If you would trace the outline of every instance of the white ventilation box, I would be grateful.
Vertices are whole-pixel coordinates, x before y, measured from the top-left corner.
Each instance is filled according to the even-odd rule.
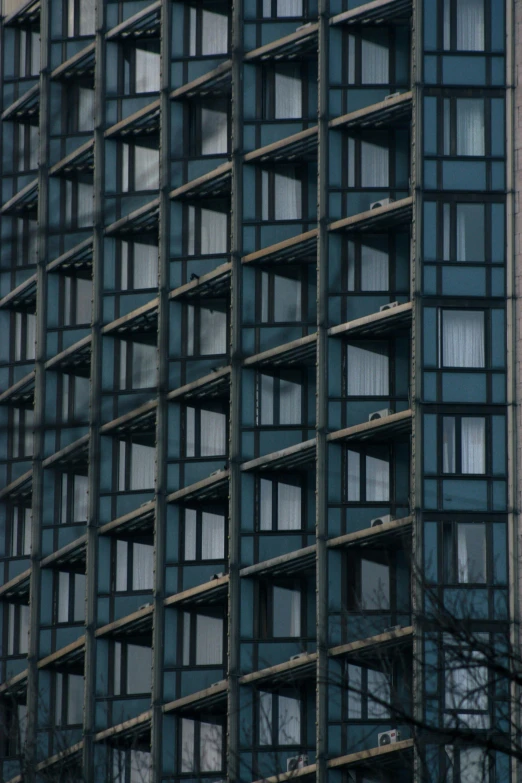
[[[214,574],[213,573],[212,580],[214,580],[219,579],[225,576],[225,572],[218,572]]]
[[[397,301],[393,301],[395,302],[388,303],[381,306],[380,305],[379,311],[382,312],[395,308],[399,306],[399,302]]]
[[[396,730],[390,730],[378,734],[377,737],[378,742],[378,746],[384,746],[397,743],[400,739],[400,732]]]
[[[287,759],[287,772],[291,772],[308,766],[308,755],[301,755],[299,756],[295,756]]]
[[[386,514],[379,517],[375,518],[370,521],[370,526],[373,527],[382,525],[390,522],[393,521],[394,517],[390,514]]]
[[[384,408],[374,412],[370,413],[368,417],[368,421],[374,421],[393,415],[394,412],[393,409],[388,408]]]
[[[370,203],[370,210],[376,209],[382,207],[387,206],[393,203],[394,203],[395,199],[388,197],[389,198],[384,198],[378,201]]]
[[[290,656],[289,660],[292,661],[298,660],[302,658],[307,656],[307,653],[305,652],[300,652],[302,653],[295,654],[291,656]]]
[[[401,95],[402,94],[400,91],[396,91],[392,93],[386,96],[385,96],[384,100],[389,100],[397,97]]]

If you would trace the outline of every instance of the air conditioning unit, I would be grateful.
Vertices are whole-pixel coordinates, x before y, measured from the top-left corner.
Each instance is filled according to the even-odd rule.
[[[370,204],[370,210],[376,209],[378,208],[387,206],[393,203],[394,203],[395,199],[391,198],[384,198],[379,201],[374,202]]]
[[[296,31],[300,31],[304,29],[306,29],[312,26],[312,22],[309,22],[297,27],[296,30]]]
[[[214,574],[213,573],[212,580],[214,580],[219,579],[225,576],[225,572],[218,572]]]
[[[379,517],[375,518],[370,521],[370,527],[373,527],[382,525],[390,522],[393,521],[394,517],[390,514],[386,514]]]
[[[141,610],[145,609],[151,606],[152,606],[152,602],[146,602],[138,607],[138,611]]]
[[[308,755],[299,755],[287,759],[287,772],[292,772],[305,767],[308,766]]]
[[[400,739],[400,732],[396,730],[390,730],[385,732],[379,733],[377,737],[378,742],[378,746],[384,746],[397,743]]]
[[[300,652],[302,653],[295,654],[291,656],[290,656],[289,660],[292,661],[298,660],[302,658],[307,656],[307,653],[305,652]]]
[[[369,414],[368,419],[369,422],[378,420],[389,416],[394,413],[393,409],[388,408],[384,408],[373,412]]]
[[[386,96],[384,100],[389,100],[397,97],[401,95],[402,94],[400,91],[396,91]]]
[[[395,308],[399,306],[399,302],[397,301],[393,301],[395,302],[388,303],[384,305],[380,306],[379,311],[382,312]]]
[[[396,625],[387,627],[386,626],[383,630],[384,633],[388,633],[400,631],[403,627],[399,624]]]

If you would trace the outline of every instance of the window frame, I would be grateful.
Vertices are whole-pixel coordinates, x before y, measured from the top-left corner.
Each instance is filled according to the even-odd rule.
[[[140,644],[138,638],[132,638],[124,641],[116,641],[112,642],[109,655],[111,676],[110,681],[110,694],[114,697],[121,697],[130,696],[135,697],[139,695],[150,695],[152,680],[152,650],[150,646],[146,644]],[[140,647],[150,651],[151,667],[149,674],[150,678],[150,683],[145,691],[137,691],[129,688],[129,683],[134,681],[133,674],[136,675],[136,667],[132,667],[132,661],[129,661],[129,647]],[[138,666],[138,671],[142,668]],[[119,684],[117,681],[119,676]]]
[[[154,586],[154,547],[153,536],[147,536],[148,541],[129,539],[124,539],[112,538],[112,579],[113,591],[116,595],[129,594],[152,593]],[[150,557],[150,586],[137,588],[133,587],[136,570],[134,566],[136,558],[135,548],[136,544],[149,546],[151,550]],[[124,565],[121,568],[119,562],[120,552],[119,545],[125,545],[126,549]],[[124,580],[126,584],[125,588],[118,585],[120,579]],[[122,574],[119,573],[120,567]]]
[[[307,386],[303,371],[288,369],[287,370],[264,372],[260,371],[256,372],[256,381],[255,385],[256,391],[256,426],[261,428],[268,427],[294,428],[302,429],[306,422]],[[281,420],[281,382],[291,383],[299,387],[299,404],[298,415],[299,421],[288,423]],[[263,402],[265,394],[263,387],[263,376],[271,378],[273,382],[271,397],[272,422],[263,422],[263,408],[271,406]]]
[[[402,612],[398,606],[397,585],[397,566],[394,552],[390,550],[372,548],[362,554],[347,552],[345,563],[346,587],[346,606],[349,613],[367,616],[394,615]],[[371,607],[363,603],[363,581],[362,564],[363,560],[370,562],[377,562],[388,569],[388,590],[387,605]]]
[[[394,462],[394,452],[393,443],[364,446],[356,444],[352,445],[344,450],[343,456],[344,460],[344,468],[343,472],[344,480],[344,490],[343,494],[345,501],[348,505],[355,504],[359,505],[364,504],[374,506],[381,504],[387,506],[394,505],[396,493]],[[388,498],[382,500],[368,499],[367,466],[367,461],[368,457],[375,458],[370,452],[377,449],[381,449],[383,453],[387,448],[388,458],[389,475],[388,482]],[[359,495],[358,499],[349,498],[348,493],[350,482],[348,476],[348,453],[350,451],[359,454]]]
[[[345,715],[348,722],[380,723],[393,721],[395,674],[393,667],[388,671],[383,671],[377,668],[345,662],[344,675],[346,687],[346,702]],[[387,680],[386,686],[389,694],[389,706],[380,703],[373,697],[377,697],[384,701],[379,693],[370,691],[370,670],[382,676],[382,680]],[[354,696],[358,697],[358,707],[360,714],[356,717],[350,714],[355,708],[350,704]],[[371,715],[372,703],[375,704],[375,709],[383,711],[380,715]],[[355,683],[350,686],[350,681],[360,683],[360,687],[357,691]],[[382,682],[378,689],[385,688]],[[359,670],[359,676],[355,675],[355,670]]]
[[[305,580],[300,578],[280,578],[270,581],[259,581],[258,592],[257,631],[258,639],[268,641],[301,640],[307,636],[306,620],[307,616],[307,597]],[[281,635],[276,634],[274,628],[276,603],[274,596],[274,589],[282,589],[299,594],[299,628],[296,634]]]
[[[213,5],[203,0],[191,0],[190,5],[186,5],[184,30],[185,38],[185,50],[184,52],[186,57],[208,58],[225,58],[230,55],[231,39],[231,28],[232,22],[230,13],[227,13],[227,47],[225,51],[213,53],[203,53],[203,15],[204,11],[209,11],[215,13],[219,13],[213,10]],[[193,38],[192,27],[192,22],[193,16],[191,12],[193,8],[195,11],[196,22],[195,41],[195,51],[191,51]],[[222,8],[226,7],[226,3],[221,3]],[[220,5],[219,1],[214,3],[216,6]]]
[[[308,209],[308,174],[307,167],[300,164],[291,164],[262,165],[257,167],[256,187],[257,197],[256,220],[264,226],[268,223],[301,224],[309,220]],[[299,216],[290,218],[279,218],[276,206],[276,176],[282,176],[296,181],[300,186]],[[264,189],[263,180],[265,174],[267,177],[266,205],[264,199]],[[290,172],[291,169],[296,176],[290,176],[285,172]],[[266,208],[266,217],[264,215]]]
[[[256,743],[262,752],[272,748],[280,748],[282,752],[293,748],[301,748],[305,744],[303,738],[306,730],[305,701],[299,691],[296,695],[295,689],[283,689],[275,691],[261,690],[257,691],[257,722]],[[292,699],[299,704],[299,739],[295,742],[281,742],[281,732],[280,717],[282,712],[280,698]],[[271,735],[271,742],[262,742],[262,725],[264,720],[268,724]],[[264,713],[263,697],[271,697],[270,715]]]
[[[293,533],[302,535],[305,531],[306,509],[306,495],[304,482],[302,477],[298,474],[287,474],[284,481],[279,478],[272,478],[268,476],[257,477],[256,482],[256,512],[255,517],[256,521],[255,528],[257,534],[270,534],[280,532],[286,535]],[[278,504],[279,484],[296,487],[300,490],[300,505],[299,514],[302,525],[298,528],[279,527],[279,511]],[[271,527],[266,527],[262,526],[261,512],[262,505],[261,500],[261,483],[264,479],[272,484]]]
[[[145,446],[154,450],[154,465],[155,467],[156,453],[154,434],[146,434],[138,437],[134,436],[127,436],[123,438],[115,439],[116,451],[114,462],[114,482],[118,492],[154,492],[155,485],[156,470],[154,466],[154,480],[152,486],[148,487],[135,487],[131,486],[133,478],[132,452],[134,445]],[[123,454],[124,464],[121,464]]]
[[[276,64],[267,63],[257,69],[257,86],[258,104],[257,119],[265,121],[273,121],[278,123],[306,121],[309,119],[309,105],[308,94],[309,90],[308,79],[308,71],[306,63],[292,62],[283,62]],[[276,76],[285,67],[289,72],[292,68],[295,74],[291,78],[299,78],[301,83],[301,114],[295,117],[276,117]]]
[[[8,510],[7,538],[5,551],[8,552],[11,558],[20,557],[26,557],[30,556],[32,543],[32,510],[30,506],[26,507],[21,505],[12,505]]]
[[[205,774],[214,774],[225,770],[226,760],[226,727],[223,722],[223,720],[214,714],[207,716],[198,716],[198,718],[181,717],[178,719],[179,747],[177,762],[178,773],[185,776]],[[219,750],[221,763],[218,769],[207,769],[202,766],[202,758],[204,750],[205,739],[202,735],[202,725],[209,726],[216,726],[220,728],[221,741]],[[186,769],[185,753],[183,731],[183,722],[192,723],[193,727],[192,733],[193,741],[192,747],[189,751],[190,759],[188,759],[190,769]]]
[[[213,504],[211,507],[201,506],[196,507],[188,506],[184,506],[181,510],[181,516],[179,528],[180,534],[180,552],[183,554],[181,558],[185,565],[196,565],[202,562],[221,563],[226,562],[227,556],[228,526],[228,516],[226,507]],[[203,515],[206,513],[212,513],[223,518],[223,526],[224,530],[223,541],[223,557],[203,559],[202,555],[203,543]],[[191,558],[187,557],[187,542],[188,538],[186,530],[187,520],[187,511],[194,512],[196,517],[195,522],[196,530],[195,553],[195,557]]]
[[[85,608],[86,578],[85,574],[63,571],[61,570],[54,573],[54,621],[57,626],[69,626],[78,624],[84,625],[86,619]],[[82,582],[81,577],[83,577],[83,593],[84,599],[82,617],[76,616],[76,599],[82,596]],[[61,619],[63,608],[62,602],[65,602],[65,609],[66,619]]]
[[[218,400],[211,400],[205,400],[205,407],[199,405],[195,406],[187,404],[183,405],[182,427],[183,441],[183,454],[186,459],[204,459],[225,461],[228,459],[229,439],[229,408],[226,403]],[[201,417],[203,412],[210,413],[215,413],[221,416],[225,415],[224,449],[223,453],[213,454],[209,454],[203,453],[202,428]],[[190,453],[189,431],[190,427],[189,420],[189,410],[194,410],[194,438],[193,453]]]
[[[271,269],[257,270],[256,289],[256,321],[261,327],[273,324],[307,324],[308,304],[308,281],[305,268],[301,267],[279,270],[275,272]],[[300,287],[300,293],[296,295],[300,300],[300,318],[291,321],[276,320],[276,293],[278,277],[284,277],[297,283]],[[286,274],[279,274],[282,270]]]
[[[225,610],[221,607],[208,606],[210,607],[201,607],[196,610],[188,607],[179,613],[179,656],[180,666],[194,668],[198,671],[204,669],[218,669],[226,666],[227,648],[227,620]],[[221,662],[200,663],[197,661],[198,649],[198,630],[197,625],[198,617],[208,617],[222,621],[222,635]],[[186,637],[187,627],[189,634],[188,641]]]

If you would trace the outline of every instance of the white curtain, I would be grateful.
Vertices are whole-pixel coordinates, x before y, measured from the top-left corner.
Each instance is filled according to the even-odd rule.
[[[384,672],[371,669],[367,669],[367,678],[368,702],[367,708],[369,719],[376,719],[383,720],[389,718],[390,714],[390,708],[386,705],[391,703],[391,698],[390,677]],[[372,699],[372,695],[378,698],[379,702]]]
[[[132,590],[151,590],[153,587],[153,555],[154,549],[152,545],[137,543],[133,543],[133,562],[132,585]]]
[[[157,190],[159,187],[159,154],[158,150],[147,147],[135,145],[134,150],[134,190]]]
[[[366,501],[373,502],[389,501],[389,491],[390,469],[388,460],[369,455],[366,456]]]
[[[156,246],[135,242],[133,246],[133,285],[134,289],[154,288],[158,283],[158,250]]]
[[[387,252],[367,245],[361,245],[361,291],[389,291],[389,261]]]
[[[93,281],[81,278],[76,278],[76,311],[74,318],[76,324],[91,324],[92,299],[92,282]]]
[[[458,582],[463,583],[478,582],[483,584],[486,580],[486,533],[485,524],[481,523],[476,523],[468,524],[464,523],[458,525],[458,539],[457,543],[458,559]]]
[[[197,512],[193,509],[186,508],[184,514],[184,560],[196,560],[197,531]]]
[[[457,50],[466,51],[483,51],[485,47],[485,31],[484,0],[457,0],[456,4],[457,20]]]
[[[82,522],[87,521],[88,515],[88,477],[81,475],[74,475],[73,492],[73,522]]]
[[[93,186],[88,183],[77,182],[77,189],[78,204],[77,209],[77,223],[78,227],[87,227],[92,226],[93,220]]]
[[[356,502],[360,501],[360,483],[361,479],[360,462],[360,454],[351,450],[347,450],[347,500]]]
[[[132,342],[132,389],[147,388],[155,385],[157,372],[156,365],[157,360],[156,353],[156,346],[137,342]]]
[[[389,81],[389,56],[388,47],[380,43],[362,38],[361,43],[361,78],[362,84],[387,84]]]
[[[136,93],[156,92],[160,90],[160,57],[159,53],[139,48],[135,48],[135,89]]]
[[[348,84],[355,84],[355,72],[356,50],[356,40],[354,35],[348,35]]]
[[[225,556],[225,519],[223,515],[216,514],[209,512],[203,512],[201,521],[202,531],[201,539],[202,541],[202,560],[222,560]]]
[[[277,0],[276,9],[277,7],[277,17],[300,17],[303,15],[302,6],[302,0]],[[272,14],[265,14],[266,17]]]
[[[201,447],[200,452],[201,456],[213,456],[224,455],[226,452],[226,414],[218,412],[201,409],[200,414],[200,433]]]
[[[78,20],[79,24],[79,36],[93,35],[95,32],[95,4],[94,0],[82,0],[81,7]]]
[[[385,143],[379,144],[362,140],[361,143],[361,187],[389,187],[389,151]]]
[[[274,78],[275,106],[275,111],[274,115],[275,119],[289,119],[302,117],[302,84],[299,72],[295,67],[291,66],[284,69],[280,68],[275,71]],[[300,0],[287,0],[290,2],[300,2]]]
[[[278,698],[278,705],[279,709],[278,716],[278,745],[299,745],[301,741],[301,705],[299,699],[279,695]]]
[[[484,108],[484,100],[479,98],[458,98],[456,102],[457,138],[457,155],[466,156],[485,156],[485,131]]]
[[[289,174],[274,173],[274,220],[293,220],[302,218],[302,189],[301,180],[296,177],[293,169],[288,169]]]
[[[131,472],[130,489],[135,490],[154,489],[155,464],[155,448],[150,446],[143,445],[136,443],[131,443]]]
[[[270,480],[260,479],[260,490],[259,513],[260,516],[259,523],[261,530],[272,530],[273,493],[273,482]]]
[[[201,308],[200,313],[200,355],[207,355],[222,354],[226,353],[227,343],[226,313],[218,310],[213,310],[205,308]]]
[[[83,724],[84,690],[84,679],[82,675],[68,674],[68,681],[67,706],[67,725],[74,725]]]
[[[277,483],[278,530],[296,530],[301,529],[302,525],[301,514],[301,487],[280,482]]]
[[[279,421],[280,425],[296,425],[301,423],[302,415],[301,390],[301,385],[281,378],[279,381],[279,401],[280,405],[279,412]]]
[[[467,474],[483,474],[486,472],[485,459],[485,418],[481,417],[463,417],[461,420],[461,451],[462,473]]]
[[[228,151],[228,117],[226,112],[202,107],[201,112],[201,151],[202,155],[211,155],[226,154]]]
[[[272,745],[273,708],[273,693],[261,692],[259,694],[259,741],[260,745]]]
[[[196,412],[194,408],[188,406],[186,409],[186,453],[187,457],[194,457],[196,452],[196,441],[195,420]]]
[[[457,256],[456,260],[461,262],[472,261],[485,261],[485,241],[484,228],[485,222],[484,205],[464,204],[457,204],[456,212]],[[448,248],[448,252],[443,256],[446,261],[450,256],[449,249],[449,235],[447,242]],[[448,209],[449,213],[449,205],[445,205]]]
[[[442,366],[450,367],[480,368],[485,366],[485,343],[484,312],[468,310],[444,310],[442,322]]]
[[[223,661],[223,619],[208,615],[198,614],[196,617],[196,640],[195,661],[196,665],[220,665]]]
[[[222,769],[222,739],[223,731],[222,727],[216,724],[201,722],[200,725],[200,772],[215,772]]]
[[[261,374],[259,378],[260,394],[260,412],[261,410],[260,421],[261,425],[274,425],[274,390],[275,380],[272,376]]]
[[[273,301],[274,319],[275,322],[295,322],[301,320],[301,308],[302,290],[301,281],[296,279],[279,275],[274,275],[273,289],[274,289]]]
[[[150,783],[152,775],[152,757],[151,753],[145,751],[131,750],[130,753],[130,778],[129,783]],[[123,780],[120,776],[119,778],[115,778],[115,780]]]
[[[29,606],[23,605],[19,605],[19,612],[20,629],[19,636],[19,648],[18,650],[19,654],[26,654],[28,650],[29,616]]]
[[[64,623],[69,622],[69,584],[70,580],[69,573],[59,571],[58,576],[58,623]]]
[[[201,55],[227,54],[228,50],[228,17],[224,14],[220,14],[203,9],[202,16],[202,46]]]
[[[349,396],[385,396],[389,394],[389,369],[388,348],[387,344],[368,342],[364,346],[352,344],[348,345],[347,390]]]
[[[200,214],[201,218],[201,254],[221,254],[227,252],[228,244],[228,232],[227,213],[208,209],[201,208]],[[194,254],[194,241],[192,244],[192,254]],[[190,245],[190,236],[189,238],[189,247]],[[190,206],[189,209],[194,209]]]
[[[456,451],[455,428],[455,417],[443,417],[443,473],[456,473]]]

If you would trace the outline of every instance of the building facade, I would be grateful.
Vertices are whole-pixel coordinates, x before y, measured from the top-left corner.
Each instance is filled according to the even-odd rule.
[[[5,2],[1,19],[0,398],[0,780],[142,783],[166,781],[282,781],[296,777],[332,783],[503,783],[518,780],[514,748],[520,756],[517,685],[510,673],[518,664],[516,405],[519,395],[516,305],[518,97],[515,5],[497,0],[225,0],[34,0]]]

